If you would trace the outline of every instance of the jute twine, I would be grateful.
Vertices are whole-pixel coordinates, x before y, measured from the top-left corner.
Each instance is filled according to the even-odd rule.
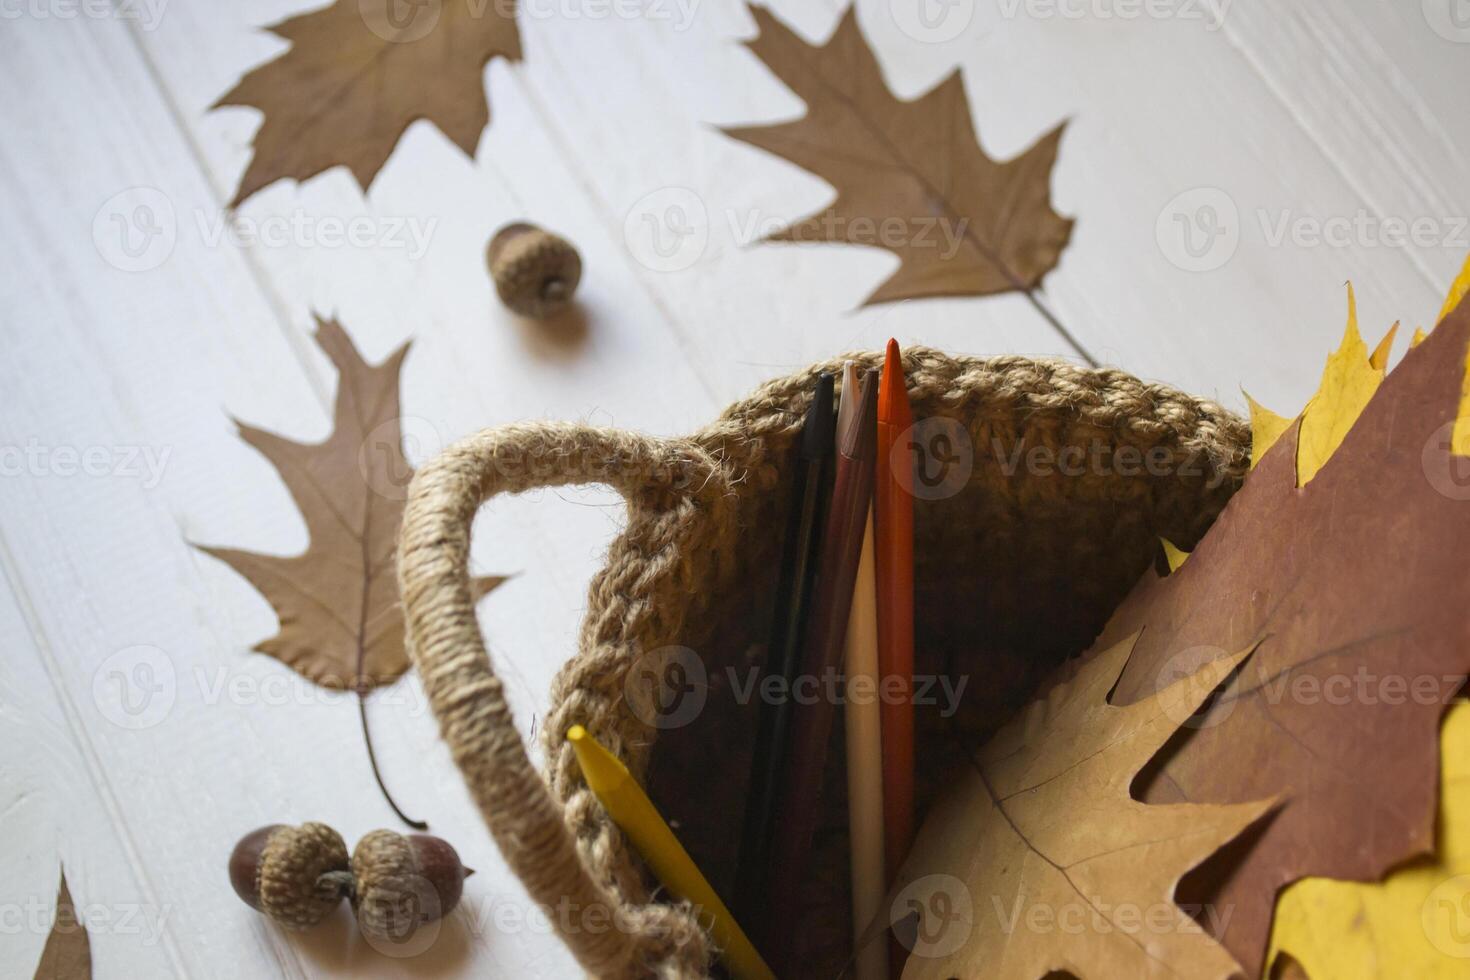
[[[588,973],[597,977],[707,977],[716,952],[689,907],[660,894],[582,779],[564,731],[579,722],[651,786],[666,814],[685,805],[724,815],[719,826],[679,825],[691,851],[719,887],[737,833],[743,777],[708,778],[704,720],[655,742],[658,730],[628,704],[626,682],[642,656],[671,644],[708,643],[711,665],[751,661],[743,645],[762,640],[766,622],[740,619],[745,635],[728,650],[717,639],[734,600],[770,591],[768,576],[787,503],[786,465],[817,373],[841,367],[836,359],[767,384],[689,438],[663,438],[563,423],[516,424],[485,430],[449,448],[417,472],[410,489],[397,556],[409,646],[453,757],[506,860]],[[1161,534],[1183,547],[1192,545],[1240,483],[1248,463],[1249,429],[1219,405],[1115,371],[1020,357],[967,358],[915,347],[903,359],[916,419],[948,417],[972,445],[973,473],[961,492],[918,503],[920,646],[943,647],[953,635],[963,656],[979,616],[995,641],[1044,667],[1084,648],[1108,611],[1149,564]],[[628,519],[591,586],[577,654],[557,676],[541,738],[550,769],[544,778],[532,766],[483,643],[467,574],[471,524],[480,504],[498,494],[572,484],[606,484],[627,499]],[[1007,466],[1005,453],[1043,446],[1054,461],[1069,446],[1084,450],[1082,470]],[[865,367],[881,365],[881,353],[848,355]],[[672,771],[676,789],[659,797],[656,786]],[[1107,466],[1088,466],[1085,453],[1100,451]],[[926,621],[951,623],[926,634]],[[731,756],[731,774],[749,764]]]

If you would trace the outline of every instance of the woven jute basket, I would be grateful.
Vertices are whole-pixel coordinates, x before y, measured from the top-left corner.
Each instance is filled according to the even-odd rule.
[[[818,372],[840,370],[840,358],[766,384],[691,437],[663,438],[571,424],[535,423],[490,428],[449,448],[415,475],[397,555],[410,649],[447,744],[504,857],[589,975],[604,977],[702,978],[717,970],[717,951],[690,909],[661,891],[583,781],[565,732],[581,723],[637,775],[718,891],[730,893],[758,706],[743,685],[764,654],[789,503],[795,442]],[[1118,601],[1160,555],[1159,538],[1191,548],[1245,476],[1249,453],[1249,426],[1216,404],[1117,371],[1021,357],[966,358],[915,347],[903,356],[914,415],[963,471],[934,490],[916,486],[916,674],[969,678],[958,711],[918,708],[919,814],[969,746],[999,726],[1051,670],[1086,648]],[[572,484],[606,484],[627,499],[627,522],[592,581],[577,653],[558,675],[541,735],[548,772],[537,772],[515,727],[477,622],[467,568],[472,520],[481,504],[497,494]],[[805,976],[836,977],[850,955],[845,787],[840,730],[834,738],[803,921],[781,924],[797,939]],[[663,721],[635,696],[642,676],[673,663],[697,681],[696,711],[679,710]],[[865,368],[882,364],[879,352],[849,354]]]

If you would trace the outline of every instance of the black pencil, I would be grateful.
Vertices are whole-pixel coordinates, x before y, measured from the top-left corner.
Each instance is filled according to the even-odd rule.
[[[861,549],[866,531],[875,474],[876,413],[878,372],[870,369],[864,376],[860,394],[844,391],[843,398],[858,396],[858,409],[838,438],[834,485],[818,561],[817,582],[802,639],[801,677],[818,679],[820,688],[831,671],[839,671]],[[837,706],[833,698],[820,695],[796,706],[792,713],[777,807],[777,842],[772,851],[772,884],[768,898],[770,928],[764,933],[766,957],[780,975],[800,975],[799,963],[794,962],[795,930],[802,914],[801,891],[807,880],[811,845],[817,824],[828,748]]]
[[[826,372],[819,377],[797,447],[791,504],[776,596],[776,608],[762,683],[768,677],[783,677],[783,691],[789,691],[801,659],[801,640],[813,585],[834,448],[834,375]],[[735,906],[751,937],[759,944],[770,868],[770,843],[774,836],[776,797],[782,776],[792,705],[786,696],[760,702],[756,736],[736,880]]]

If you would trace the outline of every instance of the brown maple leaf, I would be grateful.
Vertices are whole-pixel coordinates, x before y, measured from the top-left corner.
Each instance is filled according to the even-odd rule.
[[[61,874],[56,902],[56,915],[34,976],[35,980],[90,980],[92,973],[90,942],[85,926],[79,920],[63,870]]]
[[[1303,487],[1297,488],[1299,419],[1278,438],[1191,556],[1167,578],[1148,573],[1116,612],[1093,649],[1107,650],[1122,637],[1143,632],[1112,700],[1124,705],[1149,695],[1176,671],[1241,648],[1256,647],[1254,659],[1161,756],[1160,764],[1140,781],[1139,793],[1148,802],[1232,803],[1280,794],[1284,805],[1256,836],[1185,883],[1184,895],[1233,914],[1217,922],[1216,935],[1253,974],[1261,970],[1277,890],[1302,876],[1374,881],[1393,865],[1434,849],[1440,720],[1470,668],[1470,575],[1465,574],[1470,537],[1466,460],[1452,454],[1450,441],[1470,347],[1470,305],[1462,304],[1381,383],[1334,453]]]
[[[236,207],[261,188],[282,178],[307,179],[335,165],[346,165],[366,191],[405,130],[415,119],[426,118],[471,157],[490,116],[483,83],[483,67],[495,55],[515,62],[522,56],[513,0],[337,0],[331,6],[287,19],[267,29],[292,44],[283,55],[249,73],[213,106],[249,106],[262,110],[266,119],[254,138],[254,154],[229,207]]]
[[[854,10],[849,9],[825,46],[808,45],[762,7],[752,9],[760,34],[747,45],[809,108],[804,118],[778,125],[726,129],[727,134],[778,155],[830,181],[838,196],[826,209],[767,236],[765,240],[842,242],[886,248],[900,258],[900,268],[863,302],[867,305],[919,297],[986,295],[1016,290],[1030,294],[1057,262],[1074,224],[1052,210],[1048,186],[1063,126],[1058,126],[1018,157],[1003,164],[988,157],[979,144],[959,72],[910,102],[897,99],[887,88],[877,62],[860,31]]]
[[[935,806],[897,881],[892,918],[920,914],[904,980],[963,978],[1033,980],[1062,973],[1082,978],[1177,976],[1219,980],[1239,974],[1239,964],[1172,900],[1179,879],[1265,814],[1273,801],[1231,805],[1146,805],[1130,798],[1132,779],[1250,651],[1218,660],[1146,699],[1123,708],[1107,704],[1107,696],[1129,656],[1136,636],[1118,643],[1084,665],[996,733]]]
[[[297,557],[279,557],[220,547],[201,548],[241,573],[271,604],[280,619],[279,634],[255,646],[325,688],[365,690],[394,681],[408,669],[402,611],[393,561],[408,485],[413,472],[403,453],[398,380],[409,345],[404,343],[376,368],[364,362],[338,321],[318,319],[316,339],[340,374],[332,433],[322,444],[303,444],[239,423],[242,438],[270,459],[290,491],[308,528],[309,548]],[[477,596],[488,592],[504,579],[493,577],[475,579]]]

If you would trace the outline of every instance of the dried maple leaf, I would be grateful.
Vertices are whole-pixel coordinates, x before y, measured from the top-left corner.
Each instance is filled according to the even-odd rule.
[[[54,922],[34,975],[35,980],[89,980],[92,975],[90,940],[84,925],[79,920],[63,870],[60,877]]]
[[[1182,896],[1234,912],[1213,931],[1253,974],[1261,970],[1277,890],[1305,875],[1372,881],[1393,865],[1433,849],[1439,719],[1470,669],[1470,577],[1464,573],[1470,530],[1465,461],[1452,454],[1450,442],[1470,343],[1470,305],[1462,304],[1384,379],[1324,465],[1298,489],[1299,421],[1287,427],[1184,564],[1165,578],[1148,573],[1115,613],[1093,649],[1106,650],[1120,638],[1143,631],[1112,700],[1123,705],[1147,696],[1182,666],[1256,646],[1252,661],[1146,772],[1137,790],[1147,802],[1232,803],[1282,794],[1283,806],[1257,835],[1184,882]]]
[[[255,646],[325,688],[366,690],[394,681],[408,669],[402,612],[393,560],[408,482],[414,472],[403,455],[398,383],[408,343],[395,350],[384,363],[373,368],[361,358],[338,321],[318,319],[316,339],[340,373],[332,434],[317,445],[300,443],[239,423],[240,436],[272,462],[290,491],[308,528],[309,548],[297,557],[280,557],[218,547],[201,548],[247,578],[275,609],[281,625],[277,635]],[[477,578],[474,585],[479,596],[500,584],[502,578]]]
[[[918,911],[918,937],[903,973],[905,980],[964,978],[1035,980],[1061,971],[1080,978],[1177,976],[1218,979],[1237,975],[1239,964],[1172,901],[1178,879],[1270,810],[1271,801],[1223,806],[1142,804],[1129,797],[1134,776],[1250,652],[1218,660],[1146,699],[1124,708],[1107,704],[1107,696],[1134,646],[1129,638],[1101,653],[994,735],[932,812],[899,877],[895,915]]]
[[[283,178],[306,179],[336,165],[347,165],[361,187],[367,190],[409,124],[424,117],[471,157],[489,118],[482,69],[493,56],[519,61],[521,50],[514,0],[409,3],[398,0],[337,0],[331,6],[287,19],[267,29],[292,44],[283,55],[245,75],[214,107],[248,106],[260,109],[266,117],[254,140],[254,154],[230,206],[236,207],[261,188]]]
[[[778,155],[828,180],[838,191],[836,200],[823,211],[767,236],[767,241],[825,241],[884,247],[900,258],[899,269],[864,301],[865,305],[919,297],[986,295],[1016,290],[1030,294],[1056,263],[1069,238],[1073,222],[1055,213],[1049,199],[1049,181],[1063,127],[1058,126],[1017,158],[1000,164],[987,156],[979,144],[959,72],[912,101],[900,101],[886,87],[877,62],[860,31],[854,11],[850,8],[825,46],[808,45],[762,7],[752,9],[760,34],[746,44],[809,108],[804,118],[778,125],[726,129],[727,134]]]

